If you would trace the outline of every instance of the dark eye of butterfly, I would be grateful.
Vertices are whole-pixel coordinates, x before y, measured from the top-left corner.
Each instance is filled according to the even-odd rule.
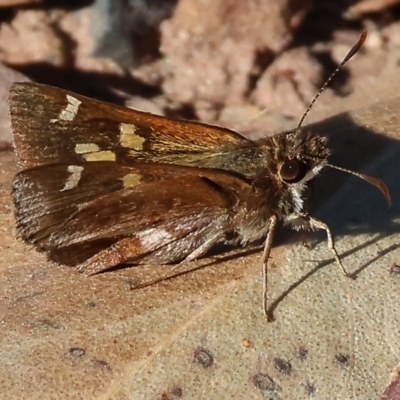
[[[309,168],[305,163],[296,159],[293,159],[284,161],[281,167],[280,171],[280,175],[283,181],[287,183],[296,183],[302,180],[308,172]]]

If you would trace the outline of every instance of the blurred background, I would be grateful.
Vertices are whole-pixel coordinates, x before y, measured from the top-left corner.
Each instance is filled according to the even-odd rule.
[[[164,115],[221,124],[257,136],[282,129],[288,122],[295,123],[319,88],[365,29],[369,32],[368,41],[358,56],[344,68],[321,99],[322,105],[351,94],[355,87],[377,77],[387,62],[388,53],[400,48],[400,0],[254,0],[242,2],[233,0],[104,0],[88,1],[2,0],[0,4],[0,59],[2,64],[32,80],[62,87],[93,97]],[[5,68],[4,80],[15,80]],[[7,91],[9,85],[5,82],[2,86]]]

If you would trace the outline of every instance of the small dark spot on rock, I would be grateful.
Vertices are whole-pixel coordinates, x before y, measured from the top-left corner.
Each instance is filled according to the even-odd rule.
[[[349,356],[341,353],[340,353],[336,355],[335,356],[335,360],[343,367],[348,367],[349,365]]]
[[[304,384],[305,390],[307,395],[312,396],[315,394],[316,390],[315,385],[308,381]]]
[[[214,357],[212,353],[207,349],[200,347],[195,350],[194,355],[194,361],[202,366],[206,368],[208,368],[212,366],[214,362]]]
[[[91,359],[92,362],[95,367],[110,371],[112,371],[112,369],[109,364],[109,363],[104,360],[96,359]]]
[[[269,375],[261,373],[257,373],[253,378],[253,382],[255,386],[256,387],[262,391],[275,392],[281,391],[280,387]]]
[[[182,388],[178,387],[175,387],[170,390],[162,393],[161,398],[161,400],[175,400],[183,397],[183,392]]]
[[[391,267],[390,268],[390,274],[396,277],[400,277],[400,265],[396,263],[392,263]]]
[[[179,387],[175,387],[170,390],[172,391],[170,391],[173,396],[180,398],[183,396],[183,389]]]
[[[308,349],[304,348],[305,347],[300,347],[299,350],[299,358],[303,361],[307,360],[308,358],[308,353],[309,353]]]
[[[81,357],[85,355],[85,350],[84,348],[74,347],[75,348],[70,348],[69,351],[70,355],[74,356],[75,357]]]
[[[286,375],[290,375],[292,371],[292,366],[290,361],[278,357],[273,359],[274,366],[278,371]]]

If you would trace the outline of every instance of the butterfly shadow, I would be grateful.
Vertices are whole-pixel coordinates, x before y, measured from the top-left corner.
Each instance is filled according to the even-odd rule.
[[[371,238],[339,254],[345,265],[347,257],[373,245],[377,245],[382,248],[376,256],[349,272],[356,277],[384,256],[398,250],[400,246],[386,241],[390,237],[400,233],[400,181],[398,177],[400,153],[400,141],[390,138],[358,124],[354,123],[350,114],[344,113],[310,126],[310,130],[329,136],[329,140],[333,153],[329,160],[331,164],[377,177],[385,182],[390,192],[392,204],[388,205],[379,190],[354,176],[327,168],[323,170],[316,180],[316,194],[310,214],[326,223],[330,228],[335,238],[349,239],[353,236],[366,234]],[[333,259],[322,262],[284,290],[276,299],[271,302],[268,312],[271,318],[274,311],[283,299],[320,269],[332,264]],[[326,233],[320,231],[311,234],[311,243],[322,242],[326,241]],[[383,119],[383,114],[376,117]],[[377,125],[381,126],[378,120]]]

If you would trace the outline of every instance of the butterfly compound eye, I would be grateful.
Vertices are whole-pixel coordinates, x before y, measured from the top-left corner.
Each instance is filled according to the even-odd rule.
[[[283,181],[287,183],[295,183],[301,181],[305,176],[308,170],[308,166],[304,163],[295,159],[290,160],[286,160],[282,165],[280,171],[280,175]]]

